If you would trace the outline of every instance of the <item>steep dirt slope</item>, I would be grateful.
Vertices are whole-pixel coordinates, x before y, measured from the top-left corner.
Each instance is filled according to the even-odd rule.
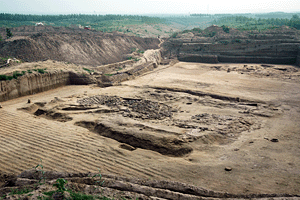
[[[51,59],[51,60],[62,61],[78,64],[89,65],[95,66],[105,64],[117,62],[126,60],[127,58],[126,54],[129,54],[136,48],[143,50],[152,49],[157,49],[160,42],[158,39],[150,38],[146,38],[132,37],[116,33],[105,33],[97,31],[74,29],[44,27],[41,29],[28,30],[24,26],[24,30],[20,28],[16,30],[12,38],[1,43],[0,44],[0,56],[4,57],[8,56],[17,58],[27,62],[39,61]]]

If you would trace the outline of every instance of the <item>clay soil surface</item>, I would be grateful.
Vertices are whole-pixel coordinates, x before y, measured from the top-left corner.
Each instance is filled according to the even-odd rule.
[[[80,173],[97,172],[99,168],[102,173],[125,177],[138,178],[146,181],[161,180],[175,181],[205,188],[209,190],[234,194],[300,194],[300,92],[300,71],[295,66],[247,64],[217,64],[181,63],[171,66],[160,66],[155,70],[117,86],[102,88],[95,85],[81,86],[68,86],[42,93],[16,99],[1,103],[0,116],[1,129],[0,134],[0,171],[18,174],[39,164],[41,158],[45,170]],[[32,103],[26,103],[29,98]]]

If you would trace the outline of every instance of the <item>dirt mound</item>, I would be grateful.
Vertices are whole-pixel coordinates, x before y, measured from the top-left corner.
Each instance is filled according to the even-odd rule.
[[[123,61],[128,58],[124,55],[132,53],[132,49],[139,49],[143,50],[152,49],[157,49],[160,42],[158,39],[133,37],[128,36],[118,33],[105,33],[97,31],[93,31],[76,29],[46,27],[40,28],[20,27],[13,31],[15,36],[10,39],[0,43],[0,56],[5,57],[15,57],[23,61],[30,62],[48,60],[62,61],[71,63],[95,66]]]

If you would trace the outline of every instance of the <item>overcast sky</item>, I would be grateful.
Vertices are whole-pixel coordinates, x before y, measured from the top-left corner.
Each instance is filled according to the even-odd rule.
[[[237,1],[233,0],[205,0],[207,1],[199,0],[0,0],[0,12],[5,13],[41,14],[122,14],[178,14],[201,13],[208,13],[212,14],[219,13],[260,13],[280,11],[287,12],[300,12],[300,0],[246,0],[248,1],[241,0]]]

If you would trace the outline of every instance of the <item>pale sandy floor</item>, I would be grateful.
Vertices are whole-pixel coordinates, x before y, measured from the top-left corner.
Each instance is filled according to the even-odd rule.
[[[281,193],[300,194],[300,125],[299,121],[300,113],[300,85],[297,79],[288,80],[269,77],[261,77],[248,74],[241,74],[235,71],[229,73],[225,70],[212,70],[208,64],[179,63],[171,67],[160,67],[154,71],[130,81],[124,82],[119,86],[100,88],[93,86],[68,86],[46,92],[1,103],[3,107],[0,111],[0,167],[1,171],[18,173],[37,165],[41,159],[46,170],[66,171],[97,172],[99,168],[102,173],[114,174],[149,179],[164,179],[180,181],[216,191],[223,191],[233,193]],[[67,100],[71,95],[84,97],[96,95],[116,95],[122,97],[149,98],[145,92],[154,88],[167,89],[177,89],[179,101],[164,102],[169,105],[181,109],[182,113],[173,114],[174,119],[190,118],[194,114],[209,113],[242,117],[242,113],[230,106],[230,102],[225,102],[227,106],[223,106],[224,101],[219,99],[215,100],[209,97],[205,105],[198,100],[203,97],[194,97],[181,91],[188,90],[233,98],[238,98],[267,105],[269,109],[274,109],[275,116],[271,117],[252,116],[260,125],[260,129],[245,131],[223,144],[216,142],[205,143],[204,140],[196,140],[188,144],[193,148],[193,152],[182,157],[163,155],[157,152],[140,148],[134,151],[130,151],[120,148],[118,142],[74,125],[75,120],[92,120],[101,119],[101,115],[76,115],[72,121],[66,122],[59,122],[35,116],[31,114],[17,109],[26,106],[28,97],[33,102],[48,102],[57,97]],[[199,99],[188,106],[184,95]],[[167,122],[157,121],[156,127],[167,129]],[[182,130],[186,133],[188,129],[180,129],[170,126],[170,130]],[[272,142],[266,139],[277,138],[279,142]],[[232,171],[224,171],[225,167],[231,167]],[[154,124],[152,120],[144,123]],[[209,102],[220,103],[216,106]],[[69,98],[71,102],[77,98]]]

